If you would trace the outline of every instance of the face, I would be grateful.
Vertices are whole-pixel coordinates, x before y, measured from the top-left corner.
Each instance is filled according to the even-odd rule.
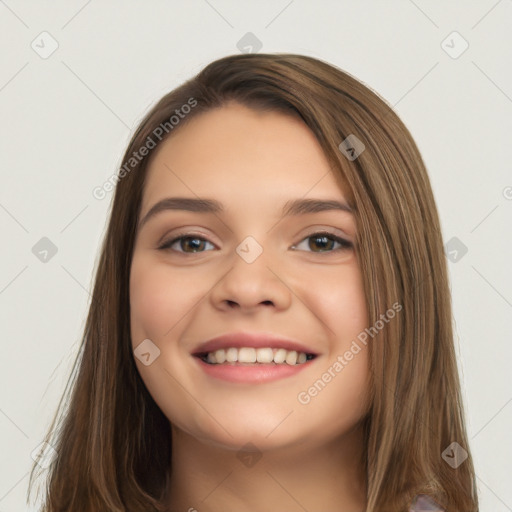
[[[347,201],[314,135],[300,119],[276,112],[258,112],[235,103],[197,116],[158,147],[149,164],[130,276],[130,320],[135,362],[147,389],[175,429],[204,443],[234,450],[250,442],[263,451],[274,448],[326,444],[347,432],[367,413],[368,371],[368,349],[362,343],[357,354],[351,347],[368,322],[361,274],[356,254],[356,223],[352,212],[341,209],[282,212],[294,200]],[[236,362],[210,364],[193,355],[210,338],[238,332],[288,339],[316,357],[293,366],[293,353],[281,351],[289,363]],[[218,201],[223,207],[215,212],[168,208],[146,216],[160,200],[177,197]],[[251,358],[254,345],[246,339],[242,345],[250,350],[230,351]],[[277,340],[262,345],[273,350],[283,348]],[[225,344],[226,353],[236,347],[236,340]]]

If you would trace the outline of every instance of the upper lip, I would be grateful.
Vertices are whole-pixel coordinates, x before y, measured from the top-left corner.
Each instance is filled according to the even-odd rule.
[[[261,348],[265,347],[278,348],[283,348],[290,351],[294,350],[298,352],[302,352],[309,354],[318,355],[318,353],[301,343],[288,338],[279,337],[270,333],[259,333],[243,331],[239,332],[231,332],[208,340],[200,344],[192,351],[192,355],[198,355],[213,352],[219,349],[234,347],[240,348],[245,347]]]

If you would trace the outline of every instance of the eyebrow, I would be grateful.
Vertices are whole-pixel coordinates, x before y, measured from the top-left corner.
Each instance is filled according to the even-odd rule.
[[[224,212],[224,207],[222,203],[214,199],[202,198],[170,197],[161,200],[154,204],[138,225],[140,230],[150,219],[162,212],[169,210],[181,210],[193,212],[214,214]],[[336,200],[306,199],[295,199],[287,201],[284,205],[281,213],[282,217],[317,213],[319,212],[335,210],[344,211],[352,214],[353,210],[347,203]]]

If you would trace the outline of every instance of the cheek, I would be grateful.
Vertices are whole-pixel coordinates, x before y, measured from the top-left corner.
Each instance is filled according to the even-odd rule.
[[[172,330],[198,302],[197,293],[185,293],[199,290],[193,278],[182,272],[174,272],[168,267],[143,254],[134,254],[130,275],[130,323],[132,346],[134,350],[144,339],[149,339],[160,349],[160,355],[149,365],[142,364],[137,357],[134,357],[138,371],[147,389],[164,414],[176,424],[186,431],[194,420],[189,418],[185,422],[183,412],[193,409],[189,397],[178,382],[187,382],[186,373],[181,373],[183,369],[174,367],[173,361],[180,360],[180,347],[175,342],[178,329]]]
[[[309,287],[309,302],[316,305],[316,312],[326,327],[326,334],[331,337],[332,342],[329,348],[339,351],[345,346],[349,346],[352,338],[354,338],[368,326],[368,314],[365,295],[361,275],[357,267],[346,267],[343,271],[331,276],[323,281],[325,285],[321,287],[317,284]]]
[[[368,347],[364,347],[349,361],[345,360],[342,367],[336,366],[337,356],[330,359],[312,380],[304,385],[297,397],[297,413],[306,421],[310,422],[311,430],[325,439],[337,437],[341,433],[347,432],[368,413],[370,402],[370,384],[368,364]],[[338,361],[339,365],[343,364]]]
[[[324,291],[322,304],[318,311],[329,330],[325,330],[330,341],[322,363],[318,365],[317,371],[301,388],[295,398],[303,418],[311,418],[311,426],[317,434],[321,434],[325,438],[334,438],[341,432],[346,432],[368,412],[370,391],[369,346],[357,338],[367,328],[368,317],[364,291],[359,279],[346,276],[346,281],[338,281]]]
[[[172,282],[163,282],[159,278],[159,274],[155,267],[149,265],[145,265],[143,258],[139,258],[133,260],[130,281],[130,311],[133,341],[136,343],[140,337],[147,337],[151,338],[161,333],[165,326],[163,320],[166,316],[165,311],[170,311],[168,306],[172,298],[173,291],[175,287]],[[168,330],[171,325],[167,325]],[[168,318],[169,322],[173,319]]]
[[[140,338],[148,338],[163,339],[184,316],[193,309],[204,293],[201,286],[201,282],[205,282],[192,272],[173,271],[167,266],[143,256],[135,256],[132,263],[130,281],[130,308],[132,335],[134,343]]]
[[[312,286],[308,301],[318,306],[316,312],[324,324],[328,327],[325,331],[330,340],[325,359],[318,372],[301,390],[301,395],[297,397],[301,407],[309,414],[325,422],[324,430],[334,434],[344,430],[367,412],[370,377],[368,345],[357,338],[368,326],[368,314],[362,278],[357,267],[345,267],[336,277],[331,276],[324,287]]]

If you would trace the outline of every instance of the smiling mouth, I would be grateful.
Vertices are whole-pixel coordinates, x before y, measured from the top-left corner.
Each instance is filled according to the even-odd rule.
[[[231,347],[219,349],[211,352],[204,352],[193,354],[204,362],[211,365],[226,365],[249,366],[270,365],[274,366],[281,365],[287,365],[291,366],[303,364],[317,357],[315,354],[300,352],[293,350],[287,350],[283,348],[276,348],[266,347],[262,348],[244,347]]]

